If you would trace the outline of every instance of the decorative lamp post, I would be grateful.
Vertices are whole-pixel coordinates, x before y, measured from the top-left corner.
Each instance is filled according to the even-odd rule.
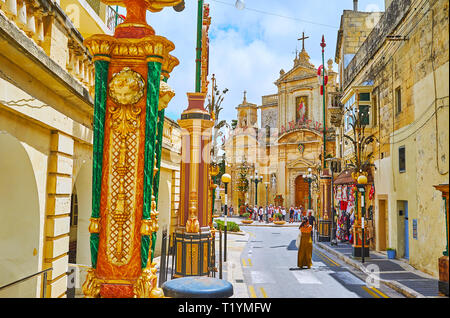
[[[321,41],[320,45],[322,48],[322,86],[323,106],[323,159],[322,157],[323,163],[323,167],[325,170],[326,166],[326,160],[325,162],[326,154],[326,109],[325,105],[326,91],[325,86],[326,88],[325,75],[324,52],[326,45],[324,38],[324,34],[322,37],[322,43]]]
[[[266,208],[268,205],[268,189],[270,182],[266,181],[265,183],[264,181],[266,192]]]
[[[257,189],[258,183],[262,182],[263,178],[263,176],[258,176],[258,172],[259,171],[255,170],[255,175],[251,176],[250,175],[250,180],[255,183],[255,205],[257,208],[258,202],[257,197],[258,193]]]
[[[266,223],[268,223],[268,190],[270,182],[266,181],[265,183],[264,181],[266,192],[266,204],[265,208],[266,210],[266,214],[265,219],[266,217]]]
[[[357,189],[361,196],[361,246],[362,250],[361,255],[362,259],[362,263],[364,263],[365,259],[365,232],[364,234],[365,228],[365,184],[366,186],[368,180],[366,176],[364,175],[359,175],[357,179]]]
[[[228,204],[227,187],[229,182],[231,182],[231,176],[226,173],[222,175],[221,180],[224,184],[225,188],[225,196],[224,215],[224,260],[226,263],[227,259],[227,219],[228,209],[227,202]]]
[[[311,183],[317,181],[317,179],[318,179],[316,175],[312,173],[312,169],[310,168],[308,168],[308,174],[304,174],[302,178],[308,182],[308,209],[311,209],[311,199],[312,201],[311,194]]]
[[[337,166],[339,159],[337,158],[330,158],[325,160],[331,162],[331,205],[332,221],[332,225],[331,244],[333,245],[337,245],[336,234],[336,224],[335,217],[334,196],[334,173],[339,171],[338,170]]]
[[[356,184],[357,192],[355,203],[356,210],[355,223],[353,227],[354,239],[354,243],[352,247],[352,257],[361,257],[364,262],[364,257],[369,257],[369,248],[364,248],[364,238],[359,245],[359,233],[363,234],[364,230],[365,198],[365,187],[368,181],[367,177],[371,167],[375,165],[371,161],[373,157],[374,151],[367,151],[367,147],[373,144],[375,141],[380,144],[374,133],[366,136],[365,129],[367,124],[366,120],[368,115],[361,111],[359,103],[360,97],[359,91],[355,89],[356,101],[356,109],[349,107],[344,112],[350,119],[349,124],[353,130],[351,135],[343,135],[353,146],[354,157],[350,159],[346,167],[353,169],[352,177]],[[358,210],[361,205],[361,212]],[[361,193],[361,201],[359,198]]]
[[[212,206],[210,192],[211,169],[210,165],[212,129],[214,121],[211,115],[204,106],[207,93],[208,83],[207,79],[208,71],[208,32],[210,23],[209,10],[209,5],[204,5],[202,0],[198,0],[197,29],[197,39],[196,43],[197,49],[195,84],[195,92],[187,93],[188,103],[187,107],[181,114],[181,118],[177,121],[182,130],[182,142],[180,170],[181,175],[180,182],[180,207],[178,215],[178,224],[175,231],[174,238],[176,258],[178,263],[174,270],[174,277],[193,276],[207,276],[209,272],[209,252],[213,243],[210,222],[210,215]]]

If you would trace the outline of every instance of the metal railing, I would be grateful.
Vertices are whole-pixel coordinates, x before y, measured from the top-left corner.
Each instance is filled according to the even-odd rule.
[[[0,291],[28,280],[35,277],[39,275],[43,275],[42,290],[42,297],[40,298],[46,298],[47,277],[47,272],[53,270],[53,268],[49,268],[31,275],[25,277],[8,284],[3,286],[0,286]]]
[[[111,6],[108,6],[107,8],[106,23],[108,28],[112,31],[114,31],[117,25],[123,22],[124,21],[124,17],[118,13],[118,11]]]
[[[177,242],[182,245],[189,246],[190,256],[190,264],[189,273],[187,273],[187,268],[185,268],[185,275],[190,276],[194,268],[192,263],[194,250],[193,246],[196,245],[191,236],[190,240],[177,238],[176,233],[169,235],[166,228],[162,232],[161,254],[160,258],[159,275],[159,287],[161,287],[168,279],[170,269],[170,279],[174,279],[175,267],[177,263],[177,254],[176,250]],[[209,277],[216,277],[216,272],[219,272],[219,277],[222,278],[222,268],[223,248],[222,231],[215,231],[212,234],[211,245],[208,249],[207,272]],[[219,234],[219,255],[216,255],[215,238],[216,234]],[[197,248],[197,260],[201,259],[204,251],[202,247]],[[216,257],[219,256],[219,271],[216,267]],[[206,237],[201,235],[196,239],[200,242]],[[203,272],[201,262],[197,271]]]

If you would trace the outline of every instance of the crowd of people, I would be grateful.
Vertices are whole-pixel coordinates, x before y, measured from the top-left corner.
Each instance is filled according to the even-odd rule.
[[[301,206],[297,207],[291,206],[288,210],[283,206],[275,206],[271,204],[267,206],[250,206],[247,204],[244,212],[249,214],[251,219],[256,221],[269,223],[277,219],[291,223],[300,222],[299,230],[300,230],[296,244],[298,248],[297,264],[297,268],[301,269],[304,267],[311,268],[312,264],[312,241],[314,230],[316,227],[316,220],[311,209],[306,210]],[[233,216],[234,210],[231,205],[229,209],[229,214]]]
[[[245,207],[245,213],[249,213],[251,219],[255,221],[268,223],[278,219],[281,221],[285,221],[289,223],[301,222],[303,221],[303,217],[307,217],[310,224],[314,226],[316,222],[312,210],[303,208],[303,206],[292,206],[288,209],[283,206],[276,206],[272,204],[264,207],[262,206],[251,206],[247,204]],[[233,207],[230,206],[228,215],[233,215],[234,211]]]

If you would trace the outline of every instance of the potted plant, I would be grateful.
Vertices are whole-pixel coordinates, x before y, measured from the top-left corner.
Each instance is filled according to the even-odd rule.
[[[244,218],[244,220],[242,220],[242,223],[246,224],[250,224],[254,222],[253,221],[251,218],[251,214],[247,212],[242,215]]]
[[[275,213],[274,216],[274,222],[272,223],[279,225],[285,224],[287,222],[283,221],[282,220],[282,214],[280,213]]]
[[[393,248],[387,248],[387,253],[388,259],[395,259],[396,255],[396,250]]]

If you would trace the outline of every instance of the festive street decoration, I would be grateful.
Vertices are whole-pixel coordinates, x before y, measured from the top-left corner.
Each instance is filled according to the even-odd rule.
[[[208,84],[207,78],[208,66],[208,32],[210,23],[209,6],[203,4],[203,0],[198,0],[197,43],[196,75],[195,80],[196,91],[188,94],[188,107],[181,113],[181,119],[177,121],[182,129],[182,152],[180,190],[180,208],[177,226],[174,237],[174,242],[176,257],[174,272],[174,277],[191,276],[207,276],[211,269],[212,234],[211,229],[212,212],[211,195],[212,186],[211,172],[217,172],[210,169],[212,128],[215,124],[213,115],[204,107]]]
[[[318,80],[320,87],[320,95],[323,95],[324,90],[324,86],[326,86],[328,82],[328,73],[326,69],[325,69],[323,65],[320,65],[318,69]]]
[[[181,0],[103,0],[106,4],[126,6],[127,10],[125,21],[117,26],[114,36],[99,34],[86,39],[85,43],[93,57],[96,72],[94,116],[93,190],[91,223],[89,227],[92,266],[83,285],[83,291],[86,297],[122,298],[141,297],[163,297],[162,290],[157,287],[156,267],[152,262],[155,234],[158,229],[157,192],[155,188],[162,131],[158,123],[158,116],[174,95],[173,91],[165,82],[173,69],[180,62],[169,53],[175,49],[174,44],[164,37],[155,35],[154,31],[146,22],[146,11],[159,12],[165,7],[177,5]]]

